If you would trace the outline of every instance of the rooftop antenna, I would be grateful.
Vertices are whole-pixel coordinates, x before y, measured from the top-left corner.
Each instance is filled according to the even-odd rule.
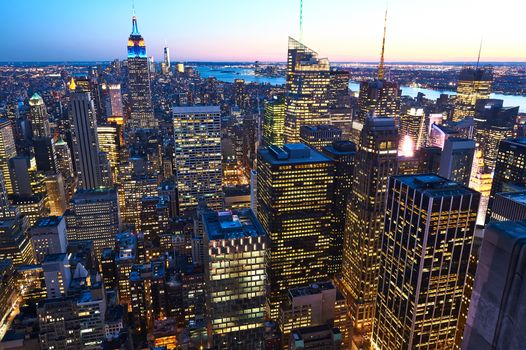
[[[136,1],[132,0],[132,12],[134,17],[136,16],[135,9],[135,2]]]
[[[303,45],[303,13],[302,15],[303,9],[303,0],[300,0],[300,31],[299,40]]]
[[[477,69],[479,68],[481,53],[483,42],[483,38],[481,38],[480,42],[478,55],[476,67]]]
[[[386,38],[387,20],[388,8],[386,2],[386,7],[384,21],[383,41],[382,42],[381,56],[378,71],[378,79],[380,80],[384,79],[385,71],[385,66],[384,68],[385,62],[384,62],[385,42]]]

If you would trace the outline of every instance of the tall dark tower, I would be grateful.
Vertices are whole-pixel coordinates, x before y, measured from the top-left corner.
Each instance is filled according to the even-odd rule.
[[[154,117],[152,101],[149,70],[145,42],[138,30],[136,16],[133,16],[132,23],[132,32],[128,40],[128,58],[127,62],[128,66],[128,85],[130,93],[130,108],[131,112],[129,122],[130,129],[139,128],[157,128],[157,122]]]
[[[84,92],[80,89],[75,92],[72,92],[69,107],[70,120],[72,125],[72,136],[75,165],[79,181],[78,187],[81,189],[96,189],[100,187],[102,183],[102,176],[100,170],[99,154],[95,108],[89,92]],[[75,87],[70,85],[70,89]]]
[[[384,228],[385,205],[386,201],[388,178],[397,173],[398,161],[397,149],[398,141],[398,130],[394,118],[382,117],[368,117],[362,130],[360,144],[355,157],[355,165],[352,190],[347,206],[347,220],[343,246],[342,277],[340,281],[342,285],[342,290],[348,299],[353,325],[353,342],[360,348],[368,344],[374,319],[378,280],[381,236]]]

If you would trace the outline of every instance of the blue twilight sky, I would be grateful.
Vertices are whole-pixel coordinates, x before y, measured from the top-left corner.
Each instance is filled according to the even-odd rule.
[[[135,0],[139,30],[146,40],[147,54],[161,60],[163,43],[168,43],[173,61],[286,60],[287,36],[299,37],[299,0]],[[386,61],[459,61],[476,59],[480,38],[484,37],[483,61],[526,61],[526,0],[390,0],[386,54]],[[0,61],[34,61],[107,60],[125,57],[127,38],[131,30],[132,0],[0,0],[0,29],[4,38],[0,55]],[[335,61],[377,61],[379,56],[386,0],[303,0],[304,42],[323,56]]]

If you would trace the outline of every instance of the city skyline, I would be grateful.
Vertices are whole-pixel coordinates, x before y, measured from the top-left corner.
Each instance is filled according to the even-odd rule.
[[[166,1],[157,2],[155,7],[148,7],[146,2],[138,1],[133,5],[131,1],[111,2],[93,1],[81,7],[61,1],[51,3],[29,2],[0,4],[3,13],[16,13],[0,23],[0,30],[8,35],[0,61],[106,61],[126,56],[125,44],[121,40],[131,32],[132,5],[136,8],[139,30],[145,39],[148,49],[147,54],[160,61],[165,44],[171,48],[173,61],[285,61],[287,35],[299,39],[299,0],[281,3],[276,0],[259,3],[234,0],[218,3],[201,0],[191,4],[184,2],[176,4]],[[403,0],[389,3],[386,62],[457,62],[475,61],[481,39],[483,37],[482,62],[520,62],[526,57],[526,40],[510,34],[520,32],[520,14],[526,10],[526,4],[513,0],[501,0],[498,7],[490,0],[476,3],[470,0],[455,1],[449,0],[434,4],[422,4],[413,0]],[[307,46],[316,47],[321,57],[328,57],[331,61],[374,62],[379,59],[382,31],[382,24],[386,3],[382,0],[375,0],[362,5],[354,1],[332,0],[322,4],[309,0],[305,0],[303,6],[303,41]],[[43,35],[34,35],[43,30]]]

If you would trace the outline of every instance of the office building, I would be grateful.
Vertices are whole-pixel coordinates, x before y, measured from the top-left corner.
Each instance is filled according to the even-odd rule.
[[[333,200],[334,165],[331,159],[303,144],[287,144],[282,147],[272,146],[259,150],[257,164],[257,216],[270,239],[270,264],[268,268],[269,287],[268,300],[268,315],[270,319],[277,320],[280,306],[287,298],[288,289],[328,279],[330,261],[330,240]],[[296,185],[302,183],[301,188]]]
[[[297,329],[292,332],[289,346],[289,350],[337,350],[341,349],[342,335],[339,330],[328,325],[320,325],[318,326],[314,326]]]
[[[33,227],[31,227],[29,231],[34,254],[37,263],[41,263],[48,254],[54,254],[65,253],[67,245],[66,234],[66,226],[65,219],[61,216],[50,216],[38,219]]]
[[[380,349],[414,349],[418,348],[447,349],[459,349],[462,329],[466,318],[471,292],[468,277],[480,194],[458,183],[433,174],[394,176],[389,181],[384,231],[381,240],[381,258],[379,262],[379,279],[374,328],[372,340],[374,347]]]
[[[34,93],[32,97],[29,100],[29,115],[33,137],[50,137],[51,135],[48,113],[47,112],[46,106],[42,98],[38,93]]]
[[[120,226],[120,217],[116,189],[101,189],[99,190],[78,190],[70,201],[70,209],[65,213],[67,228],[67,239],[69,242],[73,241],[92,240],[95,251],[95,256],[100,257],[103,248],[113,247],[115,238]]]
[[[179,210],[182,215],[196,209],[199,199],[204,199],[208,206],[213,209],[222,209],[221,182],[222,178],[221,155],[221,122],[219,106],[195,106],[193,107],[174,107],[172,111],[175,144],[174,171],[176,178],[179,201]]]
[[[115,123],[109,123],[105,125],[97,126],[97,132],[100,151],[105,153],[111,170],[112,180],[115,183],[121,183],[121,176],[120,171],[124,145],[122,125]]]
[[[448,138],[445,143],[441,155],[439,171],[439,175],[451,180],[462,184],[468,186],[470,182],[471,174],[475,151],[475,141],[469,139],[455,138]]]
[[[38,315],[40,347],[43,350],[68,349],[82,349],[81,345],[80,324],[78,316],[78,310],[75,297],[62,298],[49,300],[45,300],[39,303],[37,311]]]
[[[493,79],[493,72],[490,66],[481,68],[477,67],[467,67],[462,69],[459,75],[457,85],[457,92],[455,100],[455,106],[452,121],[458,121],[465,118],[475,116],[475,106],[478,99],[490,99],[491,87]]]
[[[324,282],[314,283],[308,286],[295,288],[289,290],[289,300],[281,307],[280,314],[279,324],[282,337],[282,348],[287,349],[291,340],[291,334],[296,330],[316,326],[329,325],[338,329],[341,334],[341,343],[347,348],[350,344],[350,322],[346,300],[339,290],[338,290],[330,281]]]
[[[130,112],[130,117],[128,121],[128,125],[132,130],[136,128],[157,128],[157,121],[154,116],[150,82],[150,74],[149,61],[146,54],[146,50],[145,41],[138,31],[136,15],[132,18],[132,32],[129,37],[128,42],[128,57],[127,61],[128,73],[129,104]]]
[[[482,158],[484,162],[484,173],[491,173],[494,171],[498,148],[500,141],[513,136],[513,131],[519,111],[519,107],[503,107],[503,100],[491,99],[480,99],[476,101],[474,122],[475,126],[474,138],[477,143],[477,147],[482,153]]]
[[[162,234],[169,230],[170,210],[167,198],[158,196],[153,197],[143,196],[140,205],[139,223],[138,230],[144,234],[144,239],[147,241],[152,241],[157,242]]]
[[[57,161],[55,151],[55,144],[54,140],[50,137],[33,137],[33,145],[34,155],[36,163],[36,167],[39,171],[46,172],[57,173]]]
[[[116,282],[118,293],[120,303],[130,303],[131,299],[130,290],[130,274],[134,264],[138,263],[137,236],[130,232],[121,232],[116,235],[115,240],[115,259],[114,257]],[[107,273],[104,278],[111,278]]]
[[[332,144],[323,148],[322,153],[333,160],[335,167],[333,193],[333,203],[330,242],[331,259],[329,269],[330,275],[341,272],[343,249],[344,234],[346,225],[346,210],[352,189],[355,162],[355,158],[357,150],[356,145],[350,141],[337,141]]]
[[[518,349],[523,347],[526,341],[524,330],[526,326],[526,311],[523,306],[526,284],[523,278],[526,267],[525,256],[526,226],[524,221],[507,221],[490,223],[485,232],[477,269],[474,288],[463,338],[462,349],[471,350]]]
[[[209,212],[204,214],[203,219],[206,252],[205,257],[205,269],[206,303],[209,316],[208,325],[210,342],[213,347],[228,349],[256,349],[262,347],[264,329],[263,325],[264,319],[266,295],[266,275],[268,238],[264,230],[250,209],[220,212]]]
[[[120,190],[122,198],[123,207],[121,211],[122,222],[134,226],[137,230],[140,225],[140,221],[142,198],[147,197],[154,197],[158,195],[158,179],[146,176],[131,176],[125,176],[121,181],[121,185]]]
[[[426,119],[425,113],[423,108],[409,108],[405,113],[400,114],[399,125],[399,131],[401,143],[400,146],[402,146],[402,141],[409,136],[415,150],[419,149],[424,146],[427,140]]]
[[[72,125],[72,131],[73,156],[75,163],[75,168],[78,179],[78,188],[83,189],[98,189],[102,184],[102,176],[100,171],[99,154],[99,150],[97,134],[97,126],[94,106],[89,93],[83,92],[74,92],[71,97],[69,108],[70,118]]]
[[[486,216],[486,223],[489,221],[492,215],[492,210],[493,202],[497,193],[504,192],[509,192],[505,190],[507,185],[520,186],[526,186],[526,138],[513,138],[501,141],[499,145],[491,190],[488,203],[488,208]]]
[[[114,116],[119,116],[123,117],[124,115],[122,99],[121,88],[121,84],[102,84],[101,87],[103,93],[105,97],[105,109],[107,117]]]
[[[65,253],[47,254],[42,262],[42,268],[44,272],[44,277],[46,286],[47,296],[48,299],[54,299],[66,296],[72,279],[68,254]]]
[[[328,88],[330,81],[330,68],[329,61],[325,58],[318,58],[318,54],[301,43],[289,37],[288,48],[285,105],[285,139],[286,143],[297,143],[300,139],[300,128],[302,125],[321,124],[330,124],[330,116],[328,112]]]
[[[9,167],[9,160],[17,155],[14,138],[13,131],[10,121],[5,119],[0,119],[0,170],[2,173],[4,181],[6,192],[10,195],[14,193]]]
[[[353,132],[354,136],[353,140],[358,144],[361,139],[361,132],[369,116],[376,116],[398,118],[400,113],[400,104],[401,90],[398,83],[381,79],[366,81],[360,83],[358,103],[358,116],[353,122]]]
[[[335,141],[341,140],[342,136],[342,131],[338,127],[330,125],[304,125],[300,127],[300,142],[310,147],[315,149],[320,152],[327,146],[331,145]]]
[[[164,47],[163,52],[164,50],[164,59],[162,63],[161,62],[162,73],[165,75],[170,75],[171,73],[171,67],[170,56],[170,52],[168,47]]]
[[[285,99],[283,95],[275,95],[269,100],[264,100],[263,138],[263,144],[267,146],[272,145],[282,146],[284,143],[284,131],[285,109]]]
[[[490,221],[513,221],[526,220],[526,188],[521,191],[515,192],[506,192],[496,193],[493,203]]]
[[[32,246],[27,233],[27,219],[18,215],[1,221],[0,222],[0,261],[8,259],[12,261],[14,266],[17,267],[21,265],[31,264],[34,262]]]
[[[330,72],[330,83],[328,89],[328,97],[329,113],[331,121],[331,125],[337,127],[342,131],[342,140],[349,140],[352,136],[352,123],[353,111],[349,89],[350,76],[350,72],[340,69],[332,68]]]
[[[353,342],[359,346],[365,346],[370,338],[370,334],[374,318],[378,278],[380,252],[379,248],[381,235],[383,231],[388,178],[397,173],[398,163],[398,130],[394,118],[382,117],[369,117],[362,131],[360,146],[355,157],[354,176],[352,186],[352,191],[347,208],[347,220],[343,248],[342,275],[340,282],[342,291],[348,299],[353,328]]]

